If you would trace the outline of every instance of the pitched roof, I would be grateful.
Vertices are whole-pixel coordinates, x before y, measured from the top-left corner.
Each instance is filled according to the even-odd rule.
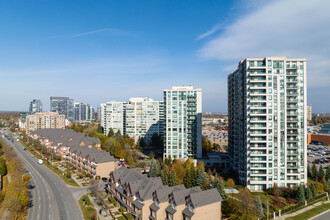
[[[192,193],[190,195],[191,201],[194,207],[200,207],[217,202],[221,202],[222,200],[221,196],[216,188],[212,188],[214,189],[209,189],[209,190]]]

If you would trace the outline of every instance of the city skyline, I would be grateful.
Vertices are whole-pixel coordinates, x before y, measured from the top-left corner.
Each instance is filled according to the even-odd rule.
[[[0,77],[3,84],[0,91],[4,96],[0,97],[0,102],[7,104],[0,106],[0,111],[25,111],[29,101],[36,98],[41,99],[44,104],[44,109],[49,109],[48,96],[67,96],[93,106],[112,100],[121,101],[133,96],[150,97],[156,100],[161,100],[163,89],[176,85],[190,85],[203,89],[203,104],[205,112],[227,112],[226,76],[237,66],[237,62],[247,57],[284,56],[291,58],[307,58],[308,65],[307,87],[308,91],[307,104],[313,106],[314,112],[327,112],[330,101],[318,98],[329,91],[329,77],[326,66],[330,56],[327,43],[330,31],[323,27],[330,22],[329,2],[320,0],[316,1],[238,1],[222,2],[213,1],[208,4],[192,2],[141,3],[137,1],[126,4],[114,2],[103,2],[96,4],[86,2],[78,5],[61,1],[51,4],[41,2],[37,4],[0,2],[1,19],[7,21],[1,24],[2,28],[7,31],[0,38],[3,43],[0,51]],[[25,93],[10,91],[16,87]],[[267,16],[267,14],[275,14],[280,12],[282,16]],[[244,48],[238,46],[242,41],[246,41]]]

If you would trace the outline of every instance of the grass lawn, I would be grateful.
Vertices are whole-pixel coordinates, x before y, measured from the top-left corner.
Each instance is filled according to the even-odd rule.
[[[84,219],[86,220],[90,220],[94,219],[95,216],[96,218],[96,212],[95,208],[89,206],[85,206],[85,203],[91,205],[92,205],[92,204],[87,195],[85,195],[79,199],[79,202],[78,202],[83,213]],[[81,201],[84,199],[87,201],[85,202]]]
[[[293,217],[285,218],[288,220],[302,220],[306,219],[306,220],[321,213],[329,210],[330,208],[330,203],[326,203],[328,204],[324,204],[309,210],[305,212],[300,214]]]
[[[127,219],[123,216],[121,216],[115,219],[119,220],[125,220]]]
[[[68,178],[65,174],[63,176],[62,174],[64,173],[55,166],[52,167],[51,164],[47,165],[49,164],[45,161],[44,163],[46,166],[60,177],[61,177],[64,182],[69,185],[78,187],[79,186],[72,178]]]

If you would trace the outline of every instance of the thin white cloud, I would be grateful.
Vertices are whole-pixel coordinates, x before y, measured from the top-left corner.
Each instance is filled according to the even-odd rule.
[[[198,36],[196,40],[200,40],[209,36],[215,33],[221,29],[223,25],[222,24],[218,24],[214,26],[213,25],[212,29],[204,33],[199,36]]]
[[[284,56],[292,58],[308,58],[308,83],[310,87],[321,86],[330,86],[330,75],[328,71],[330,60],[330,29],[328,28],[330,23],[330,1],[326,0],[281,0],[279,1],[273,1],[255,9],[239,18],[234,22],[226,26],[220,34],[207,42],[198,52],[200,57],[208,59],[216,59],[233,62],[233,64],[237,64],[239,60],[249,57]],[[212,33],[212,29],[209,33]]]
[[[115,34],[124,34],[128,32],[119,29],[107,28],[102,28],[104,29],[99,29],[87,32],[77,34],[71,35],[74,37],[80,37],[90,35],[96,34],[102,32],[109,32]]]

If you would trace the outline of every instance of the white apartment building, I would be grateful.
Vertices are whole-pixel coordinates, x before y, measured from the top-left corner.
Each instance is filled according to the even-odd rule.
[[[263,190],[276,184],[281,187],[289,187],[296,186],[307,183],[307,143],[306,72],[306,59],[289,59],[285,57],[268,57],[264,58],[247,59],[240,61],[237,69],[228,76],[228,119],[229,123],[228,136],[228,147],[232,165],[234,169],[238,174],[240,183],[247,186],[251,190]]]
[[[202,158],[202,89],[195,89],[191,86],[176,86],[171,89],[164,89],[165,115],[165,121],[166,127],[165,126],[164,157],[179,158]]]
[[[146,97],[138,97],[129,99],[129,101],[126,105],[125,118],[126,125],[126,129],[125,134],[126,134],[135,139],[136,143],[140,138],[144,138],[145,142],[150,142],[153,134],[156,133],[163,137],[164,121],[164,102],[160,101],[154,101],[153,99]]]
[[[101,125],[104,129],[104,134],[108,135],[107,134],[112,127],[115,133],[120,130],[122,134],[128,135],[132,138],[134,138],[136,143],[140,138],[144,138],[145,142],[150,142],[153,134],[156,133],[163,137],[164,123],[164,102],[160,101],[154,101],[153,99],[146,97],[136,97],[131,99],[127,102],[116,102],[114,101],[105,103],[100,105],[99,109],[100,115],[100,121]]]
[[[112,101],[111,102],[103,103],[100,106],[100,123],[104,130],[104,135],[108,135],[111,127],[114,131],[114,133],[117,133],[119,129],[121,133],[121,134],[125,134],[125,129],[124,116],[126,108],[126,102],[122,102]]]

